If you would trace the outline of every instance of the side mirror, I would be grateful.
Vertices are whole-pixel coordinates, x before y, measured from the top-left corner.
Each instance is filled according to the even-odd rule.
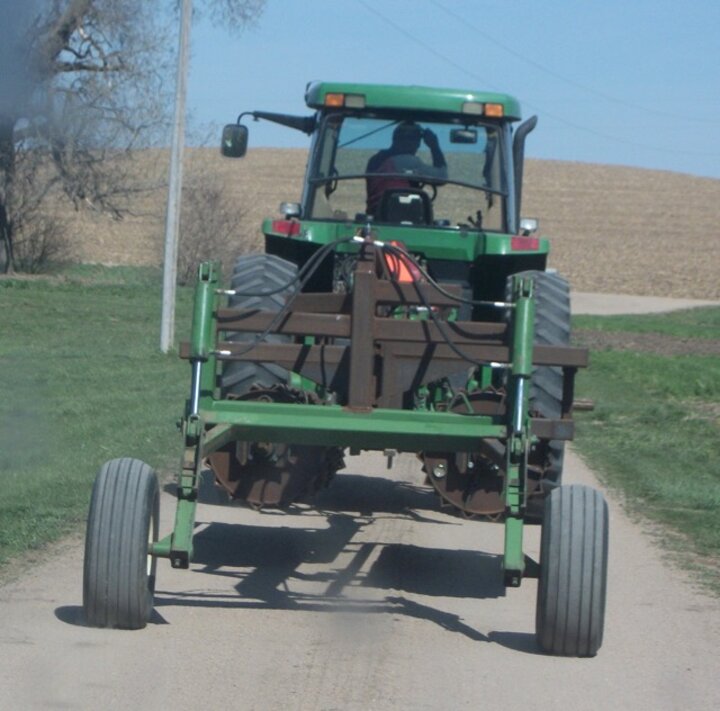
[[[286,219],[299,218],[301,215],[301,206],[299,203],[289,202],[281,202],[279,208],[280,213],[283,214]]]
[[[528,236],[538,231],[539,225],[539,221],[535,218],[521,218],[519,226],[520,232],[523,236]]]
[[[242,157],[246,154],[249,134],[247,126],[240,124],[229,124],[224,127],[222,132],[221,147],[221,154],[226,157],[234,158],[238,158]]]
[[[454,144],[476,144],[478,140],[478,133],[476,129],[466,128],[464,129],[452,129],[450,132],[450,142]]]

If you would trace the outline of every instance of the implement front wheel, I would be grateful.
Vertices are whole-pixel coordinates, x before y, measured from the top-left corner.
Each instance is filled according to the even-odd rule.
[[[149,555],[149,545],[157,540],[159,512],[159,489],[156,475],[148,465],[139,460],[125,458],[108,461],[99,471],[93,489],[87,525],[84,567],[83,603],[87,624],[94,627],[136,629],[144,628],[152,612],[156,570],[156,559]]]
[[[557,655],[585,657],[594,656],[602,644],[605,610],[608,544],[608,507],[601,493],[589,487],[577,485],[559,487],[552,491],[545,501],[541,540],[540,574],[537,602],[536,629],[538,645],[546,652]]]

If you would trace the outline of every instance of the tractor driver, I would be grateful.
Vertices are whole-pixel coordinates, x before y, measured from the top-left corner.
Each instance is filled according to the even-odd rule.
[[[390,174],[407,173],[417,179],[413,181],[395,175],[386,177],[379,175],[373,175],[366,178],[367,198],[366,214],[375,216],[383,196],[387,190],[409,188],[419,179],[430,178],[443,180],[447,178],[447,164],[436,135],[431,129],[422,129],[417,123],[405,121],[398,124],[394,130],[390,148],[381,150],[369,159],[366,169],[366,174],[386,173]],[[420,146],[422,140],[431,152],[433,165],[429,166],[415,155]]]

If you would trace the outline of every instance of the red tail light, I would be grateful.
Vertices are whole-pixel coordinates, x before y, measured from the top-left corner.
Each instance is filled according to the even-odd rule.
[[[300,232],[300,223],[296,220],[273,220],[271,227],[272,231],[278,233],[288,236],[297,236]]]
[[[524,251],[539,250],[539,237],[523,236],[516,235],[511,237],[511,249],[514,251]]]

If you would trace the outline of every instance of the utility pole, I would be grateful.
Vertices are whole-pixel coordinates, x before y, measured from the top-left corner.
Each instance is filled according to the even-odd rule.
[[[178,55],[175,106],[170,165],[165,238],[161,330],[161,351],[167,353],[174,343],[175,301],[177,270],[177,259],[182,182],[183,156],[185,137],[185,114],[191,21],[192,15],[192,0],[182,0],[181,25]]]

